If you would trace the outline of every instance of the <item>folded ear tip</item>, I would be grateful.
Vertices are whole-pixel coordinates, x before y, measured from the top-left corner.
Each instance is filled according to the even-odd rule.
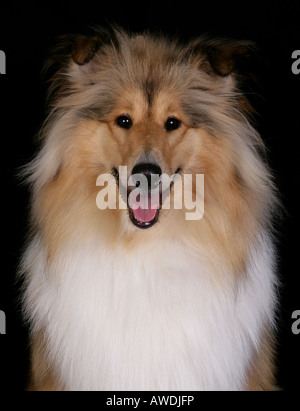
[[[72,57],[75,63],[79,65],[84,65],[91,61],[94,56],[97,52],[100,47],[100,38],[96,36],[89,37],[87,36],[79,35],[75,40],[75,41],[72,52]]]
[[[235,72],[239,72],[242,67],[244,62],[249,60],[254,51],[254,43],[249,41],[239,40],[220,40],[219,45],[218,42],[215,46],[214,52],[212,54],[208,53],[208,57],[213,69],[218,74],[222,76],[226,76],[230,74]]]
[[[209,58],[209,61],[211,66],[216,74],[222,77],[225,77],[232,73],[234,71],[234,67],[235,65],[233,60],[225,60],[217,58]]]
[[[222,77],[224,77],[236,72],[239,72],[239,68],[243,67],[243,61],[247,60],[254,54],[257,49],[255,43],[251,41],[222,38],[211,38],[205,35],[193,43],[191,53],[192,56],[197,59],[202,54],[201,65],[205,72],[214,73]],[[207,64],[204,63],[206,59]]]

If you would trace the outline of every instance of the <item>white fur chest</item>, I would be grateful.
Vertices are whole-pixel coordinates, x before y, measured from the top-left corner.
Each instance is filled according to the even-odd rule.
[[[265,324],[272,320],[274,301],[274,283],[267,243],[263,241],[258,248],[260,252],[253,252],[247,275],[243,277],[238,287],[218,283],[195,252],[184,248],[179,242],[164,244],[157,243],[151,248],[142,247],[133,254],[118,250],[97,249],[93,244],[77,252],[73,249],[64,250],[63,258],[57,258],[51,268],[47,270],[40,243],[33,244],[27,256],[31,271],[27,295],[27,308],[36,328],[45,327],[49,344],[49,360],[54,363],[63,388],[69,390],[241,390],[245,383],[245,376],[254,349],[259,343]]]

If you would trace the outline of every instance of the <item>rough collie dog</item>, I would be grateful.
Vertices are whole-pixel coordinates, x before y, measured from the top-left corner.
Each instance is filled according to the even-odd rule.
[[[25,170],[32,189],[31,235],[22,262],[22,272],[25,280],[24,309],[30,325],[32,362],[30,389],[35,390],[270,390],[274,388],[274,333],[276,301],[276,285],[272,223],[276,202],[272,180],[265,158],[262,140],[249,122],[250,105],[239,89],[239,63],[248,55],[251,44],[241,41],[229,41],[200,37],[187,44],[148,34],[128,34],[118,29],[108,30],[100,29],[90,36],[65,36],[50,59],[55,72],[52,78],[50,111],[41,134],[41,150]],[[193,204],[200,204],[197,216],[183,200],[182,207],[176,207],[174,201],[192,194]],[[149,183],[130,204],[129,195],[141,185],[142,177]],[[161,175],[171,176],[167,195],[163,195]],[[116,199],[115,207],[104,207],[112,199]],[[150,201],[155,188],[158,193],[154,202]],[[168,199],[170,207],[162,207]],[[201,185],[195,177],[202,176]]]

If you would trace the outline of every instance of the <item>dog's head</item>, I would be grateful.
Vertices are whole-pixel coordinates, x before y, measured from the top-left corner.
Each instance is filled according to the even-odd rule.
[[[226,236],[235,223],[247,226],[245,208],[251,204],[253,215],[264,201],[261,188],[265,183],[266,171],[257,153],[257,147],[262,148],[261,140],[248,121],[249,105],[237,86],[237,73],[244,67],[253,45],[247,42],[201,37],[187,44],[148,34],[130,35],[118,30],[98,30],[90,36],[65,36],[48,62],[53,74],[50,88],[51,112],[44,133],[45,138],[44,147],[30,169],[37,193],[42,192],[48,215],[64,216],[65,224],[71,225],[67,212],[76,209],[77,221],[96,220],[101,214],[111,231],[122,226],[132,233],[136,230],[160,226],[156,223],[163,220],[167,231],[187,220],[187,207],[183,198],[182,209],[173,206],[173,200],[186,194],[184,189],[175,191],[177,180],[187,187],[186,176],[205,175],[205,222],[201,226],[218,231],[218,237]],[[116,209],[105,209],[95,201],[102,183],[103,191],[98,200],[108,201],[106,197],[116,198]],[[194,179],[190,185],[191,198],[204,195]],[[162,208],[165,200],[170,199],[170,210]],[[101,175],[110,176],[107,181],[99,179]],[[169,177],[164,185],[163,175]]]

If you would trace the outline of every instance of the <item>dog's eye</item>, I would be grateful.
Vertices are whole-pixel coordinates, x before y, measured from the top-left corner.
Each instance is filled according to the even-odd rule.
[[[178,129],[181,125],[181,121],[176,118],[168,118],[165,124],[165,129],[168,131],[172,131]]]
[[[115,122],[118,126],[122,128],[127,129],[131,128],[132,124],[132,121],[130,117],[131,116],[123,115],[118,117],[117,118]]]

